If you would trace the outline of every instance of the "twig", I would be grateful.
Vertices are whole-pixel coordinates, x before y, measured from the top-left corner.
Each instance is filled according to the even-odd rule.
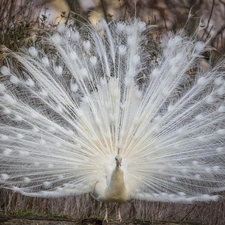
[[[215,0],[213,0],[212,5],[210,12],[210,15],[207,22],[207,27],[206,25],[205,31],[202,36],[202,38],[203,38],[209,26],[209,23],[211,19],[214,7],[215,3]]]
[[[193,207],[192,208],[184,217],[180,219],[180,221],[183,221],[185,218],[186,217],[195,209],[197,205],[196,205]]]
[[[209,43],[212,44],[213,44],[216,38],[221,34],[222,34],[222,33],[225,29],[225,24],[223,24],[218,31],[214,34]]]
[[[104,16],[105,19],[108,24],[107,11],[105,5],[105,4],[104,0],[100,0],[101,2],[102,9]]]

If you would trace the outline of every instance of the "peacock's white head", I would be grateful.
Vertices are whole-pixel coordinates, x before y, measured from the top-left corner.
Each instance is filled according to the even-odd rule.
[[[122,159],[120,155],[118,154],[115,158],[117,167],[121,167],[122,161]]]

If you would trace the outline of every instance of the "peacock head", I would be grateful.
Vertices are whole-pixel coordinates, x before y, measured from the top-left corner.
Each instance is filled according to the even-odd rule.
[[[122,161],[122,159],[119,154],[115,157],[117,167],[121,167]]]

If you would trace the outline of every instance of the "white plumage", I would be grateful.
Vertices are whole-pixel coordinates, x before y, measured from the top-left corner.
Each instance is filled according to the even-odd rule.
[[[53,197],[91,193],[97,200],[122,203],[132,199],[141,199],[151,201],[176,202],[191,203],[197,201],[214,201],[220,197],[215,193],[225,189],[225,166],[224,162],[225,144],[225,84],[224,80],[225,74],[222,66],[207,69],[201,68],[200,63],[207,44],[181,35],[168,36],[166,43],[162,44],[162,52],[155,52],[149,48],[147,32],[145,23],[136,19],[130,22],[117,22],[107,25],[105,21],[100,21],[96,30],[88,24],[78,31],[61,25],[57,33],[47,38],[47,53],[44,46],[31,47],[18,53],[11,53],[13,60],[23,66],[18,68],[9,60],[8,65],[1,68],[0,89],[0,112],[1,116],[0,133],[0,180],[1,186],[28,196]],[[190,70],[195,71],[195,76],[191,76]]]

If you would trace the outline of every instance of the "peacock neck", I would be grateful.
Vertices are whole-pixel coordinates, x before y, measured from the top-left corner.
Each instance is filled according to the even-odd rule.
[[[129,196],[127,190],[125,186],[124,178],[124,174],[121,168],[120,164],[117,163],[117,164],[114,170],[113,170],[109,184],[106,189],[105,194],[105,200],[106,198],[108,202],[120,202],[118,203],[126,202],[129,198]]]
[[[115,187],[119,186],[121,187],[125,187],[124,180],[124,174],[120,166],[117,165],[114,170],[112,174],[109,186],[113,186]]]

